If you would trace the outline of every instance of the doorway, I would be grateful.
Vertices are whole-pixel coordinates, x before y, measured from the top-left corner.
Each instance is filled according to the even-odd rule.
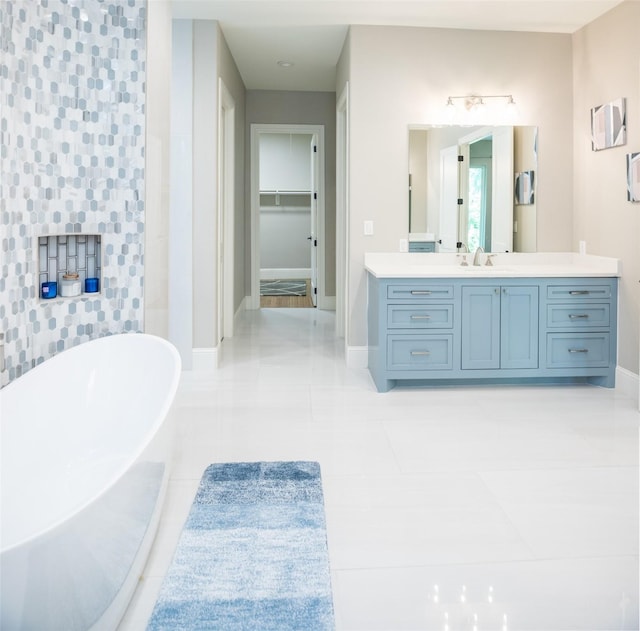
[[[323,306],[324,286],[324,127],[320,125],[288,125],[252,124],[251,129],[251,288],[250,307],[256,309],[266,306]],[[286,299],[280,304],[273,304],[273,295],[268,302],[261,299],[262,292],[281,292]]]
[[[235,102],[224,82],[220,77],[219,82],[219,97],[218,126],[219,130],[218,145],[218,218],[217,235],[218,269],[217,286],[217,345],[225,338],[233,337],[234,303],[234,229],[235,133]]]

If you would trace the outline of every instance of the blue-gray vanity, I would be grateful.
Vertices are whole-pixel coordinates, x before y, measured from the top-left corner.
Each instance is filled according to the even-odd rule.
[[[614,387],[616,365],[618,260],[569,253],[545,254],[493,254],[488,265],[486,255],[480,256],[481,265],[472,265],[471,258],[447,254],[366,254],[365,265],[368,275],[368,337],[369,369],[378,391],[387,391],[398,383],[409,385],[441,385],[477,383],[564,383],[587,382],[608,387]]]

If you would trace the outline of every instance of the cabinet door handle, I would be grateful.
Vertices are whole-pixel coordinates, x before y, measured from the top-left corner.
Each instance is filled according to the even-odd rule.
[[[416,351],[411,351],[411,356],[428,356],[431,354],[430,351],[426,350],[418,350]]]
[[[410,317],[411,320],[430,320],[432,316],[428,315],[424,314],[425,315],[419,314],[412,314]]]
[[[588,290],[571,290],[573,291],[569,291],[569,295],[587,295],[591,292]]]
[[[568,318],[569,317],[571,319],[585,319],[589,317],[589,315],[587,314],[569,314]]]
[[[431,291],[425,290],[411,290],[411,295],[431,295],[432,293]]]
[[[572,354],[577,353],[587,353],[589,352],[588,349],[570,349],[572,348],[568,349],[568,352]]]

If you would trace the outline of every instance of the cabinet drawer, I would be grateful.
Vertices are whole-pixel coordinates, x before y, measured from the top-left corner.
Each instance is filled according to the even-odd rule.
[[[409,252],[435,252],[436,250],[435,246],[435,242],[432,241],[428,242],[423,242],[409,241],[408,248]]]
[[[444,335],[428,335],[416,336],[388,335],[387,340],[387,369],[392,370],[452,370],[452,347],[453,335]]]
[[[547,295],[548,299],[561,299],[567,301],[590,299],[609,299],[611,296],[611,287],[605,284],[601,285],[588,285],[573,284],[569,285],[550,285],[547,289]]]
[[[552,333],[547,335],[547,365],[551,368],[582,367],[608,367],[609,363],[610,340],[609,333]]]
[[[578,305],[547,305],[547,326],[557,328],[576,328],[591,327],[608,328],[610,325],[610,304],[600,304],[587,303]]]
[[[440,329],[448,329],[453,327],[453,305],[427,305],[423,306],[413,305],[389,305],[387,308],[387,324],[388,328],[422,329],[431,329],[435,328]]]
[[[407,285],[389,285],[387,289],[387,297],[390,299],[397,299],[421,301],[430,300],[452,299],[454,295],[453,285],[418,286],[409,284]]]

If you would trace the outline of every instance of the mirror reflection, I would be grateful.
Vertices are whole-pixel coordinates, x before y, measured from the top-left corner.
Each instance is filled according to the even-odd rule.
[[[537,159],[537,127],[525,126],[486,126],[470,127],[448,126],[410,126],[409,134],[409,251],[458,252],[482,247],[486,252],[536,252],[536,197],[531,189],[526,196],[521,194],[522,182],[536,183]]]

